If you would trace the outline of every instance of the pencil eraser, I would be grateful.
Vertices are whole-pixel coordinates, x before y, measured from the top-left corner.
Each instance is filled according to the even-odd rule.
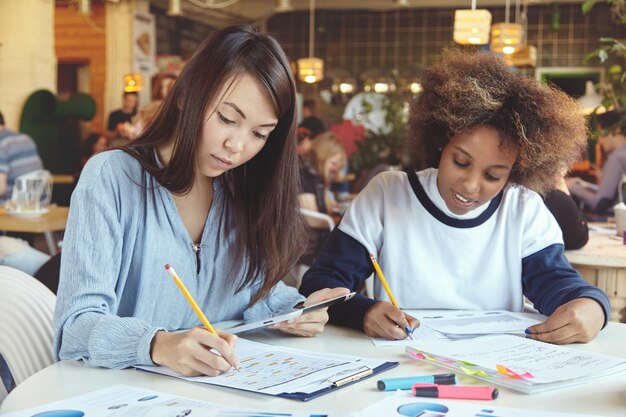
[[[166,264],[165,267],[166,270],[169,270],[171,268],[170,264]]]

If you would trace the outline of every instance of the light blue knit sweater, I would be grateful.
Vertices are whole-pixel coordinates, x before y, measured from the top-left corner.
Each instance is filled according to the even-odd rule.
[[[61,274],[54,323],[55,330],[54,347],[59,359],[82,359],[95,366],[121,368],[137,365],[151,365],[150,345],[154,335],[159,328],[172,331],[202,325],[163,266],[170,262],[211,322],[234,319],[258,320],[304,299],[296,290],[279,282],[270,295],[251,307],[247,306],[259,286],[234,293],[244,270],[244,259],[233,259],[235,232],[230,224],[228,208],[221,188],[216,180],[213,203],[204,228],[198,258],[169,191],[160,185],[142,169],[137,160],[122,151],[116,150],[97,154],[88,162],[72,195],[71,206],[63,244]]]

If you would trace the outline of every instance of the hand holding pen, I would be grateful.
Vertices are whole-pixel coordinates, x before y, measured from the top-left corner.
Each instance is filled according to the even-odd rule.
[[[206,375],[215,376],[234,368],[238,369],[238,360],[234,348],[237,340],[237,336],[219,331],[216,331],[204,315],[195,301],[173,269],[167,264],[166,269],[184,296],[198,316],[205,327],[197,327],[184,332],[172,332],[158,331],[153,339],[151,353],[152,359],[156,364],[165,365],[177,372],[186,376]]]
[[[377,303],[367,311],[364,320],[364,330],[366,334],[372,337],[382,337],[387,339],[396,340],[404,339],[408,337],[412,338],[411,334],[415,328],[419,327],[419,321],[413,317],[401,311],[395,298],[374,255],[370,254],[371,261],[381,282],[391,301],[391,304],[384,302]]]

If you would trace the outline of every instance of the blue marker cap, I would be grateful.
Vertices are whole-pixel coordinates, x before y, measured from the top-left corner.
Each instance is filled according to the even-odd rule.
[[[377,384],[378,390],[383,391],[407,390],[411,390],[414,384],[418,383],[451,385],[457,384],[456,375],[452,373],[447,374],[442,374],[418,376],[413,377],[397,378],[383,379],[378,381]]]

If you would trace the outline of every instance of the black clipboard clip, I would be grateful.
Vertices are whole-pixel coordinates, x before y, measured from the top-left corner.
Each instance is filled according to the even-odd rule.
[[[356,381],[373,374],[373,369],[366,366],[364,366],[354,370],[350,370],[341,372],[336,375],[332,378],[329,378],[328,380],[333,388],[337,388],[349,383]]]

